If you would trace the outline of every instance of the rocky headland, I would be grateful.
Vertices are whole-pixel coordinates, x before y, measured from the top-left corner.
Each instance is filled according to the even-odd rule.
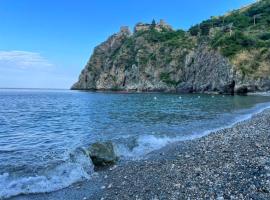
[[[258,91],[266,91],[270,89],[270,34],[269,30],[270,24],[270,2],[267,0],[262,0],[254,4],[231,12],[223,16],[214,17],[192,27],[188,31],[180,30],[175,30],[169,25],[162,20],[158,24],[154,21],[148,24],[144,23],[138,23],[135,27],[132,33],[128,27],[121,27],[120,32],[111,36],[104,42],[95,48],[94,52],[82,72],[77,83],[75,83],[71,89],[82,90],[139,91],[182,92],[182,93],[201,92],[210,92],[226,94],[243,93]]]

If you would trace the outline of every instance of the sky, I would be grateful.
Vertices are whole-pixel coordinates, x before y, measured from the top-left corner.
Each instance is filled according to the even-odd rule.
[[[0,0],[0,88],[49,88],[68,89],[77,79],[93,51],[94,47],[104,41],[112,34],[118,32],[121,26],[129,26],[132,31],[134,26],[137,22],[150,22],[154,19],[158,20],[163,19],[176,29],[183,29],[187,30],[190,26],[198,23],[212,16],[221,15],[229,11],[254,2],[256,0],[162,0],[43,0]]]

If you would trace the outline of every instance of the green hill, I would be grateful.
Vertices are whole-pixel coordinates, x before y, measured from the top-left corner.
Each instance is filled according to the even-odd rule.
[[[132,34],[127,27],[122,27],[120,32],[109,37],[107,41],[96,47],[94,52],[81,74],[78,82],[71,89],[102,90],[148,91],[185,92],[197,92],[238,93],[270,90],[270,0],[262,0],[249,6],[230,12],[225,15],[213,17],[201,23],[191,27],[188,31],[178,30],[173,30],[171,26],[167,24],[162,20],[158,23],[154,21],[148,24],[142,23],[137,23]]]

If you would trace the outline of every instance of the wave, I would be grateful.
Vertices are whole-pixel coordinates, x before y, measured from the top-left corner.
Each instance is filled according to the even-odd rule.
[[[93,173],[94,169],[93,165],[89,158],[82,151],[78,149],[72,154],[70,154],[69,159],[54,168],[50,170],[44,175],[40,175],[28,177],[24,177],[14,178],[10,174],[6,173],[0,175],[0,183],[1,187],[0,192],[0,199],[15,196],[22,194],[41,193],[46,192],[50,192],[65,188],[76,182],[82,181],[86,179],[90,179],[92,173]]]
[[[116,144],[116,151],[117,155],[125,159],[130,160],[136,160],[140,159],[145,155],[153,151],[161,148],[169,144],[170,143],[175,142],[179,140],[178,138],[163,137],[159,137],[152,135],[144,135],[140,136],[135,140],[134,145],[131,149],[129,144]]]
[[[131,160],[136,160],[141,159],[147,154],[151,152],[162,148],[172,143],[183,141],[192,140],[206,136],[212,133],[223,129],[230,128],[240,122],[246,121],[251,118],[255,115],[260,113],[266,109],[270,109],[270,103],[262,103],[258,104],[252,108],[245,110],[243,110],[234,117],[233,121],[229,124],[215,128],[199,132],[194,132],[191,134],[186,136],[172,137],[162,137],[151,135],[142,135],[137,138],[131,137],[133,138],[125,138],[124,142],[116,143],[116,151],[118,155],[125,159]]]
[[[94,167],[89,157],[85,153],[84,149],[78,148],[73,153],[69,154],[68,158],[61,164],[41,175],[26,177],[13,178],[13,176],[7,173],[0,175],[0,198],[7,198],[23,194],[39,193],[50,192],[65,188],[76,182],[82,181],[87,179],[89,180],[94,171]],[[171,143],[182,141],[190,140],[202,137],[214,132],[225,128],[229,128],[238,123],[250,119],[253,115],[257,114],[270,107],[270,103],[265,103],[261,104],[258,104],[253,108],[239,112],[234,118],[233,122],[228,125],[221,127],[200,132],[195,132],[189,136],[173,137],[159,137],[152,135],[142,135],[137,138],[135,137],[129,137],[123,138],[119,141],[115,141],[116,152],[118,156],[128,160],[136,160],[145,158],[145,155],[151,152],[162,148]]]

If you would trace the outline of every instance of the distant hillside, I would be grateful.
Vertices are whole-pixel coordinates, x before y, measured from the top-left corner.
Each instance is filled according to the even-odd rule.
[[[94,52],[86,66],[79,77],[79,81],[73,85],[72,89],[95,90],[114,90],[137,91],[193,92],[242,93],[254,91],[265,91],[270,89],[270,0],[262,0],[254,4],[231,12],[223,16],[214,17],[192,27],[186,32],[182,30],[174,30],[162,20],[158,23],[154,22],[147,24],[139,23],[135,26],[133,34],[126,27],[122,27],[119,33],[113,35],[106,41],[95,48]]]
[[[270,31],[270,0],[263,0],[250,6],[232,12],[227,15],[213,18],[205,21],[193,27],[188,31],[194,36],[206,36],[208,41],[212,48],[219,50],[224,56],[229,58],[235,66],[237,71],[241,72],[244,76],[263,77],[269,77],[270,73]]]

